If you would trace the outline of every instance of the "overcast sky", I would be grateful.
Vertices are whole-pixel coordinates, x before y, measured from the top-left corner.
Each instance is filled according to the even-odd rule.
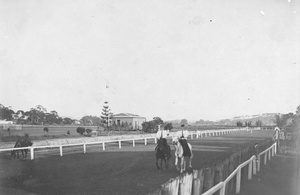
[[[108,99],[112,113],[126,112],[146,116],[148,121],[157,115],[164,120],[185,118],[189,120],[200,119],[215,120],[237,116],[271,112],[294,113],[300,102],[300,70],[299,66],[300,42],[300,7],[299,0],[186,0],[100,0],[68,0],[63,1],[57,0],[0,0],[0,103],[16,111],[20,109],[27,110],[41,104],[49,111],[56,110],[60,116],[68,116],[74,118],[80,118],[85,115],[95,115],[100,116],[103,102]]]

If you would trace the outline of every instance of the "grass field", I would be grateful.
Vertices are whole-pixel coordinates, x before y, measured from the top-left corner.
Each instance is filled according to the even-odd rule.
[[[154,143],[145,146],[142,142],[135,145],[134,149],[129,142],[127,147],[123,147],[119,150],[116,144],[109,145],[104,152],[99,146],[91,146],[87,148],[87,153],[82,155],[82,148],[77,151],[81,153],[74,153],[74,148],[65,153],[63,157],[59,157],[59,152],[51,150],[47,153],[40,151],[36,154],[37,159],[33,160],[10,160],[9,155],[3,154],[0,159],[1,174],[0,177],[0,194],[32,193],[39,194],[145,194],[153,191],[160,187],[160,185],[179,175],[174,166],[174,157],[172,157],[169,170],[158,172],[155,165]],[[200,169],[223,160],[233,153],[238,151],[250,145],[261,142],[272,135],[274,131],[254,131],[252,135],[250,132],[241,132],[218,137],[211,137],[189,140],[193,148],[194,155],[193,164],[193,169]],[[172,155],[174,151],[172,148]]]
[[[78,126],[47,126],[49,130],[49,131],[45,137],[44,130],[43,131],[44,126],[40,125],[23,125],[21,130],[14,130],[12,127],[11,131],[10,136],[7,130],[8,129],[0,129],[0,138],[1,142],[16,142],[20,136],[24,136],[25,134],[29,134],[32,141],[33,140],[44,140],[61,138],[76,137],[82,137],[76,131]],[[112,132],[105,131],[101,130],[103,131],[97,131],[99,132],[99,136],[116,135],[133,134],[143,134],[146,132],[140,131],[110,131]],[[209,126],[188,126],[187,129],[190,130],[211,130],[231,128],[236,128],[237,127],[228,126],[224,126],[213,125]],[[88,129],[97,130],[97,126],[82,126]],[[171,131],[177,131],[181,129],[176,129],[176,128]],[[70,135],[67,134],[68,130],[70,133]]]
[[[267,166],[262,167],[261,171],[256,175],[255,175],[251,181],[248,181],[241,186],[241,191],[240,195],[254,195],[252,194],[259,195],[299,195],[300,193],[299,178],[300,180],[300,157],[295,155],[287,154],[278,154],[270,161],[269,161]]]
[[[49,131],[45,137],[44,130],[43,131],[44,126],[38,126],[30,125],[26,126],[24,125],[21,130],[11,130],[10,136],[7,130],[8,129],[2,130],[0,130],[0,138],[2,142],[13,142],[17,141],[20,136],[24,136],[26,133],[30,135],[31,140],[41,140],[54,139],[61,138],[76,137],[80,137],[82,136],[76,132],[78,126],[48,126]],[[141,134],[145,132],[139,131],[114,131],[110,132],[101,130],[103,131],[97,131],[99,132],[99,136],[107,136],[108,134],[113,135],[135,134]],[[97,126],[82,126],[88,129],[97,130]],[[67,131],[69,131],[71,135],[67,135]]]

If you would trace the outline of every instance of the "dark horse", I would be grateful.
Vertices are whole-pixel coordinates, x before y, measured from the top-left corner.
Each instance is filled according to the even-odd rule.
[[[32,146],[33,143],[32,143],[30,139],[23,138],[19,138],[16,143],[14,147],[14,148],[18,148]],[[19,150],[15,150],[11,151],[11,157],[14,159],[19,159],[19,151],[23,152],[22,153],[23,160],[25,158],[27,158],[28,149],[21,149]]]
[[[167,168],[168,170],[168,162],[171,157],[171,151],[170,147],[167,143],[167,140],[164,138],[160,138],[162,139],[158,139],[158,141],[157,145],[155,149],[156,155],[156,164],[157,168],[159,171],[163,169],[162,168],[163,162],[164,162],[166,170]],[[158,163],[159,158],[161,160],[160,163],[160,167]]]

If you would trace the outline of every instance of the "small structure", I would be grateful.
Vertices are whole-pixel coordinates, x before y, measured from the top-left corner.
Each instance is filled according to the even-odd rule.
[[[128,125],[128,127],[133,129],[134,130],[141,130],[142,128],[142,123],[146,121],[146,118],[138,115],[127,113],[118,113],[120,114],[116,114],[112,115],[112,124],[117,126],[122,127],[125,125]]]

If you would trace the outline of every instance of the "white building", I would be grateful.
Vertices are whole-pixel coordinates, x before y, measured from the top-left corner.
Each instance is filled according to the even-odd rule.
[[[128,126],[133,128],[131,129],[137,130],[141,130],[142,128],[142,123],[146,121],[146,118],[138,115],[127,113],[118,113],[120,114],[116,114],[112,115],[112,124],[114,124],[121,127],[122,126],[125,124],[130,125]]]

